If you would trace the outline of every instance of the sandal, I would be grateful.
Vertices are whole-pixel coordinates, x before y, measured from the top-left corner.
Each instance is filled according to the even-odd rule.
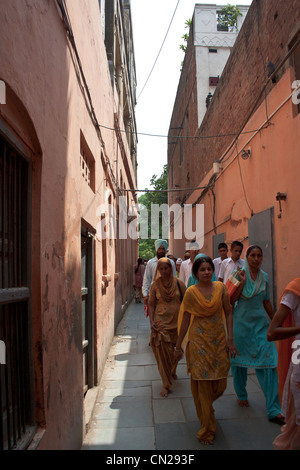
[[[282,415],[278,414],[280,415],[275,416],[275,417],[270,419],[270,420],[268,421],[273,422],[277,424],[282,425],[286,424],[285,419]]]

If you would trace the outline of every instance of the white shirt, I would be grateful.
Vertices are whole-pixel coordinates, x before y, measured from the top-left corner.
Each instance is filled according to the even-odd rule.
[[[224,283],[225,285],[229,277],[235,269],[239,268],[240,270],[244,265],[245,261],[243,259],[239,259],[235,262],[233,261],[231,257],[223,260],[221,264],[220,269],[218,276],[218,278],[222,279],[223,284]]]
[[[220,257],[213,259],[213,261],[215,268],[214,272],[215,272],[216,279],[218,279],[219,275],[219,273],[222,261],[221,257]],[[225,259],[227,259],[226,257]]]
[[[192,259],[190,259],[183,261],[181,264],[179,274],[179,279],[181,279],[185,284],[187,287],[189,277],[192,273],[192,269],[193,263],[191,260]]]
[[[156,255],[154,258],[150,259],[147,263],[143,279],[142,292],[142,293],[144,297],[148,297],[149,295],[150,286],[154,278],[155,273],[158,261],[158,259]],[[176,278],[176,267],[174,261],[170,259],[172,266],[173,270],[173,274]]]
[[[290,291],[287,291],[283,296],[280,303],[286,305],[293,313],[295,326],[296,326],[300,325],[300,297],[294,293]],[[295,335],[295,339],[300,339],[300,333],[297,335]]]
[[[284,416],[287,416],[287,413],[289,401],[289,396],[292,395],[294,400],[294,405],[296,413],[296,423],[299,427],[300,423],[300,394],[296,383],[300,381],[300,364],[298,361],[300,356],[298,346],[293,350],[292,354],[291,361],[283,391],[282,400],[282,412]],[[299,327],[300,323],[300,297],[291,291],[287,291],[283,296],[280,303],[285,305],[292,311],[294,319],[294,325]],[[298,341],[300,338],[300,334],[295,335],[295,341]]]

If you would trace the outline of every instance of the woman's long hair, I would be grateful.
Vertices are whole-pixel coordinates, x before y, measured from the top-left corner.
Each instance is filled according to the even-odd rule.
[[[143,259],[142,258],[138,258],[138,262],[135,270],[135,273],[137,273],[141,264],[143,263]]]

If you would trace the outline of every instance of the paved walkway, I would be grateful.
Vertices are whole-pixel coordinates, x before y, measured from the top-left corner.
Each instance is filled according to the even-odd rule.
[[[280,430],[280,426],[267,420],[264,397],[256,379],[254,371],[249,371],[248,386],[250,408],[240,408],[237,404],[231,375],[228,380],[228,385],[224,395],[216,401],[214,405],[217,422],[217,435],[213,446],[204,446],[198,442],[196,435],[200,427],[196,414],[190,390],[189,378],[186,372],[186,364],[183,358],[177,369],[178,378],[168,398],[160,398],[161,383],[153,353],[149,345],[149,320],[144,316],[143,305],[132,302],[129,306],[118,328],[111,347],[100,385],[94,391],[96,395],[87,434],[81,450],[167,450],[171,451],[188,450],[273,450],[272,442]]]

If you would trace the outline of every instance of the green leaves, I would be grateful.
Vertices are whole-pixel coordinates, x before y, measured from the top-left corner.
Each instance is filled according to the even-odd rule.
[[[189,38],[189,34],[187,33],[185,33],[182,37],[182,39],[184,39],[185,44],[182,44],[179,46],[182,51],[185,52],[186,52],[187,44]],[[185,21],[185,28],[190,28],[191,22],[192,20],[190,19]]]
[[[168,203],[168,195],[167,191],[163,191],[168,189],[168,167],[166,163],[163,168],[162,174],[158,177],[157,175],[153,175],[150,180],[150,184],[152,188],[152,192],[147,192],[138,198],[138,202],[146,208],[148,212],[148,237],[152,236],[151,235],[151,206],[155,204],[160,205]],[[150,259],[155,256],[155,251],[154,242],[156,241],[149,238],[147,239],[139,239],[139,257],[146,259]],[[162,226],[162,220],[160,220],[160,229]]]
[[[228,31],[232,32],[238,30],[237,25],[237,20],[239,16],[242,16],[241,12],[238,6],[228,4],[222,8],[218,13],[217,20],[219,25],[226,26],[228,27]]]

